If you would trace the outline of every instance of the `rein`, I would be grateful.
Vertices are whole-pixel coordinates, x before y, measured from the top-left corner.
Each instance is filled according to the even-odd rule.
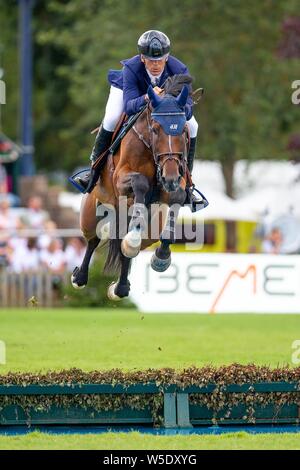
[[[175,160],[179,168],[180,175],[184,177],[186,170],[187,144],[189,139],[184,135],[184,152],[173,151],[172,146],[172,137],[173,136],[169,135],[169,152],[163,152],[159,153],[155,152],[153,144],[153,131],[151,125],[150,109],[148,104],[146,108],[147,127],[149,132],[150,142],[146,140],[145,136],[139,132],[135,125],[131,126],[133,130],[139,139],[152,153],[157,173],[157,179],[161,182],[163,168],[167,161],[171,160]],[[152,113],[153,116],[158,115],[184,115],[184,112],[179,112],[175,113]],[[188,129],[186,125],[185,127],[184,134],[188,134]],[[162,162],[159,161],[163,158]]]

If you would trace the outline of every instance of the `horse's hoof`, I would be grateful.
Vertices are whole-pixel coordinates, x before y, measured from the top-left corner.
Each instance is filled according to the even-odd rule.
[[[116,301],[120,301],[122,298],[115,294],[115,289],[117,284],[116,282],[112,282],[109,286],[107,292],[107,296],[109,300]]]
[[[71,279],[71,283],[74,289],[79,290],[84,289],[86,286],[86,284],[82,285],[77,284],[75,280],[75,278],[72,274]]]
[[[151,268],[157,272],[162,272],[166,271],[169,267],[171,263],[171,256],[165,259],[162,259],[157,256],[155,252],[152,256],[151,261]]]
[[[80,290],[85,288],[87,284],[87,276],[85,275],[82,276],[82,273],[81,273],[79,268],[77,267],[76,267],[73,272],[71,276],[71,283],[74,289]]]
[[[118,282],[115,287],[114,291],[115,295],[116,295],[120,298],[128,297],[130,290],[130,282],[127,280],[126,284],[121,284]]]
[[[121,250],[123,255],[128,258],[132,258],[136,257],[139,253],[140,252],[142,239],[140,231],[134,230],[132,231],[127,233],[127,234],[122,241],[121,246]]]

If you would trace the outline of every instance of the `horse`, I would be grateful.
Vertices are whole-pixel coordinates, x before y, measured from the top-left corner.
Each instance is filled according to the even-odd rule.
[[[140,252],[159,240],[159,245],[152,257],[151,267],[161,273],[170,267],[171,259],[170,245],[175,242],[175,225],[180,207],[184,205],[186,199],[187,171],[186,159],[188,150],[188,131],[184,109],[189,93],[189,86],[192,80],[190,76],[180,74],[168,78],[165,83],[162,95],[156,94],[150,85],[148,92],[149,102],[133,126],[123,139],[118,150],[114,155],[110,155],[103,168],[98,182],[91,193],[84,195],[80,212],[80,227],[87,244],[85,255],[80,267],[76,267],[72,274],[71,281],[74,288],[84,288],[88,281],[89,264],[93,253],[105,236],[105,231],[99,229],[99,222],[102,229],[107,226],[101,224],[108,212],[106,208],[115,208],[115,217],[111,224],[117,233],[110,237],[108,252],[103,272],[119,272],[119,279],[109,286],[107,294],[110,300],[118,300],[129,295],[130,285],[128,278],[132,258]],[[117,217],[120,211],[120,201],[125,198],[126,206],[131,215],[126,221],[126,233],[121,235]],[[150,207],[154,201],[164,207],[160,216],[159,209],[147,215],[146,207]],[[149,231],[155,220],[159,230],[154,236]],[[97,207],[103,210],[100,217]]]

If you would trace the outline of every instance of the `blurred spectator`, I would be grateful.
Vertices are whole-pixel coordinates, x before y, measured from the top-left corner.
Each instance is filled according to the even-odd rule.
[[[10,270],[17,273],[21,273],[23,270],[23,261],[26,256],[27,240],[28,239],[22,238],[13,237],[9,242],[9,251],[10,249],[9,262]]]
[[[276,227],[274,227],[271,231],[265,238],[263,241],[262,246],[262,250],[264,253],[273,254],[280,254],[283,240],[282,234],[280,229]]]
[[[37,243],[35,238],[30,238],[28,239],[20,239],[18,244],[16,239],[15,241],[14,239],[12,252],[10,258],[10,266],[12,271],[17,273],[24,272],[37,272],[40,266],[40,254],[37,248]]]
[[[2,267],[6,267],[9,265],[10,261],[11,250],[10,250],[7,239],[6,237],[0,236],[0,268]]]
[[[44,225],[49,218],[49,214],[43,209],[42,199],[38,196],[34,196],[29,199],[28,204],[28,209],[26,215],[23,219],[24,223],[29,227],[35,229],[43,229]]]
[[[29,238],[27,244],[27,250],[25,258],[24,256],[23,267],[24,271],[35,272],[39,269],[40,259],[40,253],[37,247],[37,240],[34,238]]]
[[[62,241],[59,239],[52,239],[47,249],[43,250],[41,253],[41,260],[44,267],[54,273],[58,274],[62,274],[66,267],[66,257],[64,252],[62,248]]]
[[[3,194],[7,194],[8,189],[7,184],[7,174],[4,166],[0,162],[0,193]]]
[[[73,237],[66,246],[65,253],[67,265],[67,269],[69,272],[73,272],[74,268],[81,265],[86,249],[86,245],[84,240],[80,237]]]
[[[10,209],[10,204],[7,198],[2,200],[0,200],[0,230],[4,230],[17,229],[22,228],[22,224],[20,220]]]
[[[44,250],[48,248],[50,243],[55,237],[55,233],[57,229],[57,225],[54,221],[50,220],[47,220],[44,225],[44,230],[42,234],[38,237],[38,247],[42,250]]]
[[[62,274],[63,276],[66,266],[66,259],[65,254],[62,248],[62,241],[59,239],[53,239],[50,243],[47,249],[46,249],[41,252],[41,260],[43,265],[45,269],[49,270],[52,274],[52,284],[55,289],[60,289],[62,278]]]

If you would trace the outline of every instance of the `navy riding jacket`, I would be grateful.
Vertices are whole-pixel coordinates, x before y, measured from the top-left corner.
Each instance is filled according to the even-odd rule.
[[[144,64],[140,61],[140,56],[137,55],[129,59],[120,61],[123,66],[123,70],[109,70],[108,75],[108,80],[111,85],[123,90],[124,110],[127,115],[133,115],[140,111],[142,107],[146,104],[145,96],[151,81]],[[180,61],[173,56],[169,56],[164,69],[157,86],[161,87],[167,78],[176,74],[190,74],[185,64]],[[191,97],[189,97],[185,108],[187,121],[191,118],[193,113],[193,102]]]

